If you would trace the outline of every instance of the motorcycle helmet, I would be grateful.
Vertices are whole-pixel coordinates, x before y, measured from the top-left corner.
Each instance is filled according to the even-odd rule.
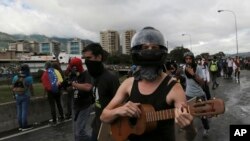
[[[140,31],[135,34],[132,39],[131,44],[131,51],[133,64],[137,65],[146,66],[159,66],[165,64],[168,50],[166,46],[165,45],[165,41],[163,36],[160,31],[157,30],[152,27],[145,27]],[[150,44],[157,45],[161,48],[158,50],[143,50],[141,46],[146,44]]]

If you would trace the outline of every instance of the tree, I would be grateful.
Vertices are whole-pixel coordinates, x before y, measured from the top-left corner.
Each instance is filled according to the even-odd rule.
[[[118,55],[116,55],[108,56],[106,62],[108,64],[118,64],[127,65],[131,65],[132,64],[132,60],[130,55],[120,54]]]
[[[183,63],[184,61],[183,57],[185,52],[189,52],[190,50],[186,48],[185,48],[182,46],[178,47],[175,47],[169,54],[169,58],[170,60],[174,60],[178,63]]]
[[[208,59],[209,59],[210,54],[208,53],[202,53],[200,54],[203,58]]]

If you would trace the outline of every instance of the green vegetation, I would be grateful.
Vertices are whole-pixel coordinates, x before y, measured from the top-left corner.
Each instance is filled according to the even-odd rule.
[[[5,84],[1,84],[0,87],[0,104],[2,103],[14,101],[12,92],[10,86],[11,85],[5,85],[6,83]],[[43,87],[41,83],[34,83],[34,91],[35,97],[45,96],[44,95],[44,91]],[[120,77],[120,81],[122,84],[122,80],[123,82],[126,78],[126,75]]]
[[[1,85],[0,88],[1,95],[0,98],[0,103],[2,103],[14,101],[13,96],[13,94],[11,90],[10,85]],[[35,83],[34,86],[34,91],[35,97],[42,96],[44,95],[44,90],[41,83]]]

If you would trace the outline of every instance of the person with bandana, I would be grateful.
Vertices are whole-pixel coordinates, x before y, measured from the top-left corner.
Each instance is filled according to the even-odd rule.
[[[104,107],[108,104],[115,94],[120,84],[118,76],[114,73],[108,70],[104,67],[103,62],[106,58],[105,52],[99,43],[91,43],[84,48],[82,52],[83,56],[85,60],[85,64],[90,75],[92,76],[93,80],[93,86],[94,84],[93,90],[93,94],[95,98],[95,117],[92,124],[93,130],[92,137],[92,141],[97,141],[97,137],[99,132],[100,124],[101,126],[100,116]]]
[[[184,59],[186,64],[184,66],[184,75],[186,79],[186,91],[185,89],[187,100],[189,100],[195,97],[198,99],[196,100],[202,100],[202,101],[206,100],[206,95],[203,89],[205,82],[203,78],[204,76],[203,70],[203,66],[199,65],[198,66],[195,62],[194,54],[191,52],[188,52],[184,53]],[[203,135],[205,137],[209,136],[208,135],[209,127],[208,119],[204,117],[202,117],[201,120],[204,128]]]
[[[76,57],[74,57],[70,59],[69,64],[67,68],[69,75],[68,73],[69,80],[68,78],[68,83],[71,84],[68,92],[69,92],[73,93],[71,94],[73,98],[73,123],[74,137],[75,141],[89,141],[91,140],[91,136],[89,132],[86,127],[87,127],[89,119],[90,119],[90,114],[93,110],[92,111],[93,98],[92,89],[93,87],[91,78],[88,72],[83,69],[83,64],[81,59]]]
[[[182,128],[186,130],[186,139],[191,140],[196,136],[196,131],[193,127],[192,123],[193,117],[184,107],[187,103],[184,90],[181,85],[174,80],[171,76],[163,72],[162,66],[166,63],[166,59],[168,50],[165,44],[164,38],[161,32],[152,27],[145,27],[134,35],[132,39],[131,46],[131,51],[133,64],[140,66],[140,70],[132,77],[130,77],[123,81],[123,82],[117,91],[114,98],[111,101],[104,109],[100,117],[103,122],[110,123],[114,122],[118,117],[131,117],[132,119],[140,118],[142,111],[140,107],[143,104],[151,104],[156,111],[170,109],[174,109],[173,111],[175,115],[174,119],[164,120],[157,122],[157,127],[153,129],[149,132],[145,132],[140,135],[131,134],[128,138],[131,141],[175,141],[175,122]]]
[[[164,72],[168,73],[174,77],[178,83],[180,83],[183,89],[185,90],[186,85],[185,78],[182,74],[182,70],[180,69],[175,61],[171,61],[167,62],[164,66],[163,71],[164,69]]]

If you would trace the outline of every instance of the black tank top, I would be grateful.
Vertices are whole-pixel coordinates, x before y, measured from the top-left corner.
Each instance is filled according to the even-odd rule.
[[[155,110],[156,111],[175,108],[173,104],[170,105],[166,103],[166,96],[167,96],[169,92],[176,83],[176,81],[172,81],[169,85],[168,83],[171,78],[171,76],[167,75],[158,87],[152,94],[148,95],[142,95],[139,90],[138,87],[138,80],[134,80],[131,92],[131,94],[128,100],[134,102],[139,102],[143,104],[149,104],[153,106]],[[149,132],[139,136],[135,135],[130,135],[129,138],[130,141],[175,141],[175,136],[174,119],[169,119],[171,120],[159,121],[157,123],[157,128],[152,131]]]

